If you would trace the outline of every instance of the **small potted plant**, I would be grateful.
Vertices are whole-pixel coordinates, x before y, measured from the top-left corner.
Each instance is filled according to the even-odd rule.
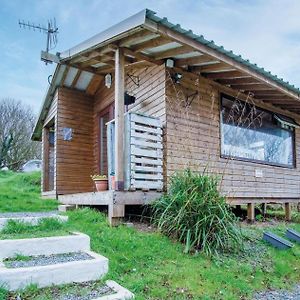
[[[106,175],[91,175],[91,177],[95,184],[97,192],[98,191],[104,191],[108,190],[108,179]]]

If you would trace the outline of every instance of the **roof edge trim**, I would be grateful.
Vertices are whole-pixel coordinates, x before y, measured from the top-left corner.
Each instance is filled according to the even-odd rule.
[[[124,20],[100,33],[73,47],[59,54],[62,60],[67,59],[86,51],[86,50],[90,50],[95,47],[106,41],[127,31],[144,24],[146,19],[147,9],[144,9],[136,14]]]

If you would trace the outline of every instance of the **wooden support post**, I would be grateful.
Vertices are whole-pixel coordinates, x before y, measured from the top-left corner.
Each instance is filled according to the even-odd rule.
[[[108,207],[108,216],[109,222],[111,226],[116,226],[122,223],[123,219],[125,215],[125,205],[121,205],[111,204]]]
[[[117,48],[115,52],[115,190],[124,190],[124,114],[125,110],[124,99],[124,56],[122,48]]]
[[[262,215],[265,219],[266,216],[267,210],[267,203],[262,203],[261,205],[261,209]]]
[[[286,221],[291,221],[291,203],[285,203],[285,217]]]
[[[253,203],[248,203],[247,206],[247,220],[249,223],[253,223],[255,220],[255,204]]]

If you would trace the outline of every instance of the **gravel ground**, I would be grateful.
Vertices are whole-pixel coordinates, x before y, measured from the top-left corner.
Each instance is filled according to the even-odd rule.
[[[275,290],[262,292],[255,294],[253,300],[300,300],[300,285],[297,285],[294,289],[290,291],[282,290]]]
[[[23,212],[5,213],[0,213],[0,218],[13,218],[30,217],[46,217],[54,215],[58,215],[58,211],[49,211],[47,212]]]
[[[110,295],[115,294],[115,291],[110,288],[102,282],[96,281],[88,281],[90,282],[75,283],[69,284],[62,286],[53,286],[45,288],[39,289],[37,293],[35,294],[34,299],[41,299],[64,300],[90,300],[98,298],[102,296]],[[25,292],[24,294],[14,293],[13,292],[9,294],[8,299],[22,300],[29,299],[33,299],[33,298],[30,292]]]
[[[105,295],[110,295],[114,293],[114,291],[107,286],[105,285],[101,287],[99,287],[88,292],[80,295],[76,293],[67,293],[62,295],[54,299],[63,300],[90,300],[98,298]]]
[[[36,266],[43,266],[56,264],[70,262],[74,261],[89,260],[94,259],[93,257],[86,253],[82,252],[75,252],[73,253],[59,254],[55,255],[43,256],[45,255],[38,256],[26,257],[19,259],[15,259],[13,258],[5,260],[4,263],[6,267],[11,268],[31,267]]]

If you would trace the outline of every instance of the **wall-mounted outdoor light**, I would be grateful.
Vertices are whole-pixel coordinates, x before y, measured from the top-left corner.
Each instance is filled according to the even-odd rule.
[[[170,68],[174,68],[175,62],[174,64],[174,60],[169,58],[169,60],[168,58],[165,62],[166,67]]]
[[[111,88],[112,82],[112,74],[109,73],[105,75],[105,85],[107,88]]]

